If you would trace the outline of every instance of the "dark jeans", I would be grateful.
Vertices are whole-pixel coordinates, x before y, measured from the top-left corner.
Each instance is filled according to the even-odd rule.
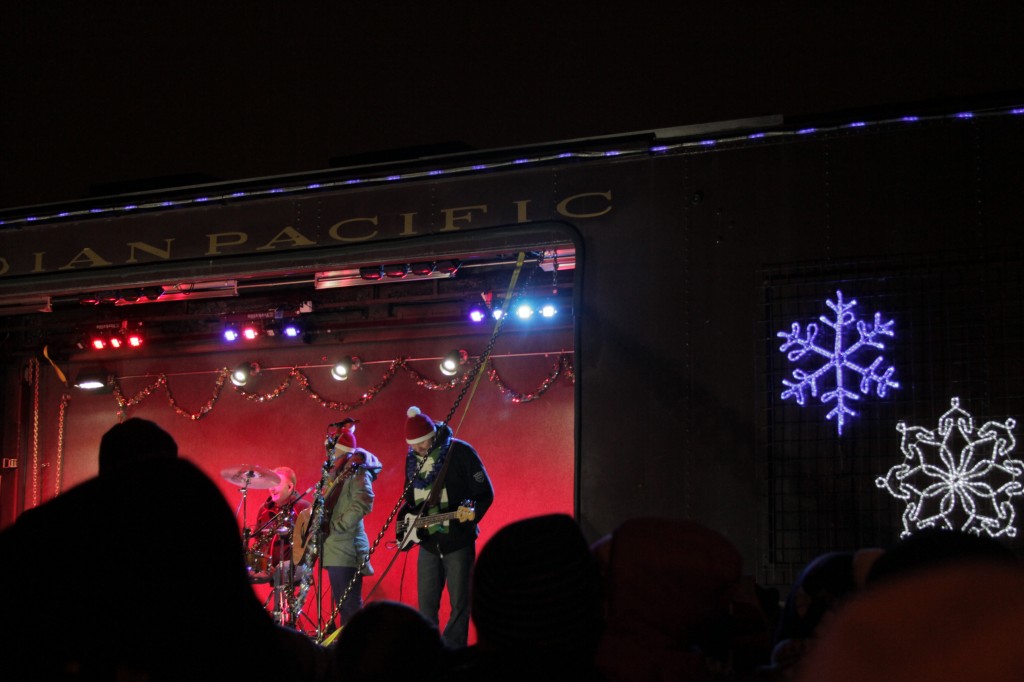
[[[452,647],[464,647],[468,644],[471,570],[475,559],[475,542],[466,547],[451,553],[439,556],[420,548],[418,559],[418,597],[420,613],[435,625],[439,625],[439,613],[442,591],[447,583],[451,610],[449,620],[443,631],[443,638],[446,644]]]
[[[357,571],[357,567],[326,566],[332,593],[333,604],[337,605],[337,600],[341,599]],[[362,607],[362,580],[363,576],[359,573],[354,584],[340,607],[341,625],[347,624],[355,613]]]

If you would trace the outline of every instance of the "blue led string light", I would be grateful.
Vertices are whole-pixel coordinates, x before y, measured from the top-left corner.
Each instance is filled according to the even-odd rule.
[[[633,157],[674,152],[683,153],[734,143],[742,143],[758,140],[776,140],[789,137],[813,135],[849,129],[940,120],[967,120],[986,117],[1019,115],[1024,113],[1024,107],[1015,106],[1011,108],[989,110],[982,112],[961,112],[923,117],[911,115],[874,121],[858,121],[827,127],[811,127],[789,130],[760,131],[711,139],[704,139],[652,145],[641,145],[628,149],[590,152],[586,151],[568,152],[449,168],[303,184],[248,191],[233,191],[224,195],[195,197],[119,206],[108,206],[0,220],[0,226],[139,210],[170,208],[185,208],[204,202],[252,199],[281,194],[298,194],[314,190],[322,190],[362,184],[382,184],[415,180],[443,175],[461,175],[525,165],[538,165],[566,159],[589,160],[617,157]]]

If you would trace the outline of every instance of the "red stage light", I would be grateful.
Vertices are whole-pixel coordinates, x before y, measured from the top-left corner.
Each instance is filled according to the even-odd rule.
[[[141,336],[137,334],[131,334],[127,336],[126,340],[129,346],[133,348],[140,348],[143,344],[143,340]]]
[[[254,340],[258,335],[258,331],[255,327],[251,326],[247,326],[241,331],[244,338],[248,340]]]
[[[103,350],[106,346],[106,341],[99,337],[93,337],[90,342],[93,349],[98,350]]]
[[[122,346],[123,342],[121,338],[117,336],[114,336],[109,339],[109,343],[112,349],[118,349]]]

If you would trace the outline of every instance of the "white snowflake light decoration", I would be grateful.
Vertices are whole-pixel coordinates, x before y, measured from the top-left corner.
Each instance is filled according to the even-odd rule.
[[[904,422],[899,422],[896,428],[902,435],[901,447],[905,461],[891,468],[885,477],[876,478],[876,485],[908,503],[903,518],[904,529],[900,537],[907,537],[915,530],[931,527],[955,529],[980,535],[1016,537],[1012,498],[1024,494],[1021,478],[1024,474],[1024,462],[1009,457],[1016,444],[1012,432],[1016,421],[1010,417],[1003,423],[990,421],[975,431],[972,415],[959,407],[959,398],[953,397],[950,409],[939,418],[937,430],[906,426]]]
[[[858,375],[860,393],[868,396],[874,383],[878,397],[884,397],[890,388],[899,388],[899,383],[891,379],[896,369],[891,365],[880,374],[876,371],[883,361],[881,354],[869,365],[864,366],[854,361],[855,354],[865,348],[884,349],[884,344],[880,337],[894,337],[893,321],[883,322],[880,313],[876,312],[872,324],[856,318],[852,310],[858,303],[855,299],[844,303],[842,291],[836,291],[836,302],[827,299],[826,304],[835,314],[834,320],[821,316],[819,321],[833,330],[833,341],[831,349],[817,343],[819,328],[816,323],[809,323],[803,333],[799,322],[793,322],[790,332],[778,332],[776,336],[785,339],[779,350],[786,353],[789,362],[797,362],[809,354],[824,362],[811,373],[801,369],[793,369],[792,379],[783,379],[782,384],[787,387],[781,394],[782,399],[794,398],[801,407],[805,405],[807,392],[813,397],[818,397],[819,385],[831,378],[835,388],[822,393],[820,400],[824,404],[835,402],[835,406],[826,416],[827,420],[835,418],[838,434],[842,435],[843,426],[847,416],[852,417],[857,414],[848,404],[861,398],[859,394],[846,388],[845,381],[848,371]],[[851,326],[857,330],[858,338],[847,346],[847,336],[851,335]]]

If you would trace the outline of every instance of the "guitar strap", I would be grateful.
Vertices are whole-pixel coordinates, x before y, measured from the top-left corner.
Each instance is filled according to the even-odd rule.
[[[440,470],[432,485],[431,490],[424,503],[423,509],[428,509],[438,507],[444,481],[448,468],[451,457],[450,453],[454,438],[449,429],[449,440],[447,450],[443,454],[443,462]],[[440,434],[440,429],[437,433]]]

